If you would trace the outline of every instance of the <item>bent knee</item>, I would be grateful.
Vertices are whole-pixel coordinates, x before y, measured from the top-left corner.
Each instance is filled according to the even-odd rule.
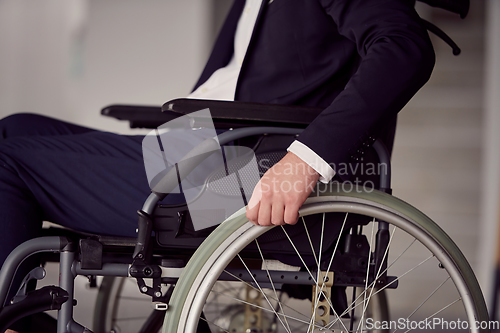
[[[0,120],[0,137],[4,139],[14,137],[45,135],[51,135],[61,131],[61,121],[42,115],[31,113],[16,113],[8,116]]]
[[[26,136],[38,134],[40,130],[44,126],[44,122],[46,121],[47,117],[31,113],[16,113],[8,116],[0,120],[0,135],[3,139],[11,137],[20,136]]]

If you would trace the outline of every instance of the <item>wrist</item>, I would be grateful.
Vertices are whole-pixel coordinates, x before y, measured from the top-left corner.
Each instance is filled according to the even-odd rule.
[[[308,178],[309,179],[314,181],[318,181],[320,174],[312,167],[295,154],[292,152],[288,152],[285,156],[286,162],[291,163],[295,168],[295,173],[298,174],[302,174]]]

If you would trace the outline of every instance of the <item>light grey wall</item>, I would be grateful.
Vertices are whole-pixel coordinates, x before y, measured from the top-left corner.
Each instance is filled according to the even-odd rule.
[[[92,127],[128,133],[127,124],[103,118],[99,113],[100,108],[111,103],[123,103],[159,105],[172,98],[185,96],[193,86],[207,58],[213,39],[213,14],[210,0],[46,0],[42,1],[20,0],[1,0],[0,5],[0,118],[12,113],[29,111],[45,114]]]
[[[478,250],[482,241],[480,230],[481,157],[482,151],[484,72],[484,0],[476,0],[471,3],[469,15],[464,21],[456,15],[437,8],[427,7],[426,17],[433,23],[445,31],[462,49],[462,53],[458,56],[453,55],[449,46],[431,34],[436,55],[436,64],[430,80],[416,95],[399,114],[393,159],[393,194],[415,206],[436,222],[456,243],[477,273],[483,259],[478,256]],[[420,290],[437,282],[424,279],[424,272],[412,282],[415,290]],[[401,309],[409,303],[402,301]]]
[[[489,306],[493,296],[493,292],[498,286],[493,285],[494,267],[500,262],[499,253],[499,245],[500,201],[500,37],[500,2],[496,0],[487,0],[486,22],[485,69],[485,82],[483,136],[482,175],[481,180],[481,227],[480,236],[482,240],[478,253],[478,260],[481,264],[478,271],[478,277]]]
[[[189,93],[203,67],[212,46],[213,40],[231,0],[218,0],[214,7],[211,0],[0,0],[0,118],[19,112],[35,112],[96,128],[123,133],[137,133],[128,129],[128,124],[100,116],[101,107],[112,103],[160,105],[170,99],[184,96]],[[80,323],[90,328],[96,290],[89,289],[85,277],[77,279],[78,306],[74,318]],[[49,279],[44,280],[45,285],[57,283],[57,265],[48,265]]]

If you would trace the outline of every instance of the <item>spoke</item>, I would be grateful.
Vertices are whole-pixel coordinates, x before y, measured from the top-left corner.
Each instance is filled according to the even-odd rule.
[[[352,309],[351,310],[349,322],[349,332],[351,332],[353,331],[354,321],[354,312],[355,314],[354,308]],[[352,295],[351,300],[354,300],[356,295],[356,288],[354,285],[352,288]]]
[[[306,269],[310,276],[316,284],[316,280],[313,275],[310,271],[307,265],[303,259],[295,245],[286,231],[282,225],[281,227],[282,229],[290,243],[297,254],[303,265],[305,269]]]
[[[429,319],[434,317],[436,315],[448,308],[462,299],[461,297],[457,299],[446,306],[445,306],[430,316],[424,319]]]
[[[384,253],[383,257],[381,261],[381,264],[374,279],[370,285],[370,293],[368,297],[368,300],[367,305],[368,305],[372,296],[376,295],[377,294],[373,294],[374,288],[375,289],[374,285],[378,280],[380,276],[386,272],[388,268],[386,268],[381,274],[382,265],[386,258],[387,257],[390,246],[393,239],[396,228],[394,227],[385,250]],[[372,228],[372,238],[371,242],[373,242],[373,225]],[[368,289],[365,286],[365,290],[362,295],[366,295],[365,291]],[[371,244],[370,246],[370,253],[371,251]],[[364,314],[366,309],[366,307],[363,313]]]
[[[449,304],[436,312],[430,316],[429,316],[423,320],[426,320],[432,318],[436,315],[443,311],[454,304],[461,300],[461,298],[458,298],[458,299]],[[410,329],[404,332],[405,333],[406,333],[412,330],[411,327]]]
[[[346,213],[338,236],[337,241],[334,248],[333,253],[331,258],[327,269],[326,272],[329,272],[335,255],[340,241],[341,236],[345,226],[348,216],[349,213]],[[347,328],[341,320],[341,316],[338,315],[330,301],[329,299],[328,301],[330,306],[333,311],[335,316],[336,316],[336,319],[334,319],[334,322],[340,322],[346,331],[348,331]],[[320,291],[324,296],[323,290],[325,282],[324,278],[321,286]],[[326,325],[327,328],[330,325]],[[315,281],[315,282],[317,286],[317,282]]]
[[[394,263],[394,262],[382,272],[381,273],[382,265],[382,264],[385,260],[388,254],[389,249],[394,236],[394,235],[396,228],[394,227],[385,250],[384,253],[382,260],[381,259],[381,264],[375,277],[369,287],[370,289],[370,294],[368,298],[368,302],[369,301],[371,297],[377,294],[378,293],[373,294],[374,286],[374,284],[378,281],[379,277],[387,271],[389,267],[391,267]]]
[[[433,255],[431,255],[431,256],[421,262],[416,266],[406,272],[400,276],[398,277],[389,284],[386,285],[380,289],[376,291],[373,295],[374,296],[386,289],[388,286],[396,282],[404,276],[406,275],[423,264],[435,256]],[[361,295],[355,300],[359,300],[358,299],[363,296]],[[370,285],[370,289],[371,287],[374,282],[373,281]],[[366,291],[366,290],[362,292],[365,293]],[[353,307],[356,308],[357,306]],[[344,315],[346,313],[345,311]],[[353,305],[352,303],[351,306]]]
[[[393,261],[386,269],[382,274],[395,264],[400,258],[416,241],[416,239],[413,239],[413,240],[403,252],[396,257]]]
[[[304,217],[302,217],[302,220],[304,227],[311,249],[313,255],[319,272],[320,263],[320,260],[317,258],[314,247],[311,240],[310,235],[308,231],[307,225],[306,225]],[[312,317],[308,327],[308,332],[310,328],[312,323]],[[321,255],[321,252],[320,253]]]
[[[308,229],[306,225],[304,217],[302,217],[302,219],[305,230],[309,243],[311,247],[312,253],[314,257],[316,263],[319,267],[319,262],[316,255],[314,247],[311,240],[310,235],[308,231]]]
[[[345,226],[347,219],[349,213],[346,213],[342,226],[337,239],[336,246],[335,244],[334,250],[327,269],[326,272],[330,271],[331,266],[333,262],[334,257],[337,251],[338,246],[340,241],[341,236]]]
[[[369,275],[371,263],[371,257],[373,241],[374,232],[375,218],[373,218],[372,223],[371,234],[369,246],[368,260],[367,263],[367,270],[365,278],[365,291],[368,290],[368,285]],[[361,319],[356,330],[357,332],[360,328],[361,333],[363,330],[363,320],[364,320],[370,297],[366,298],[366,292],[364,292],[363,295],[363,307]],[[373,291],[373,287],[372,286],[371,291]],[[376,283],[376,280],[372,281]],[[371,297],[371,292],[370,295]]]
[[[319,259],[317,265],[317,281],[319,282],[321,272],[321,268],[320,265],[322,256],[323,246],[324,234],[325,216],[327,214],[323,213],[322,224],[322,225],[320,237]]]
[[[237,288],[236,288],[229,283],[229,285],[226,289],[231,291],[236,298],[240,293],[242,291],[240,290]]]
[[[386,260],[389,250],[391,243],[393,239],[396,228],[394,227],[389,239],[389,241],[387,245],[382,259],[381,262],[382,263]],[[372,283],[373,285],[373,282],[378,281],[379,277],[387,271],[389,267],[391,267],[394,263],[393,261],[393,263],[382,272],[381,273],[382,265],[383,264],[381,264],[374,280]]]
[[[234,300],[241,303],[253,306],[257,308],[267,312],[276,314],[276,312],[267,308],[262,307],[240,299],[227,295],[221,295]],[[286,318],[307,325],[309,324],[309,322],[289,315],[286,315]],[[318,325],[314,325],[316,329],[317,328],[321,328],[319,329],[325,328],[323,327]],[[216,293],[218,292],[214,291],[212,292]]]
[[[413,239],[413,241],[398,255],[390,265],[379,274],[383,274],[387,271],[405,254],[414,243],[415,243],[416,239]],[[353,309],[357,307],[355,304],[358,299],[362,297],[366,291],[365,289],[356,299],[355,299],[341,315],[342,316],[343,316],[347,313]],[[331,328],[336,322],[338,320],[336,320],[326,327]],[[382,288],[374,293],[373,296],[385,289],[386,288]],[[372,288],[376,280],[371,283],[369,287]],[[394,228],[393,231],[393,235],[394,235],[396,228]]]
[[[229,282],[228,283],[220,282],[217,285],[220,293],[231,293],[234,297],[238,297],[240,292],[240,290]],[[217,313],[222,313],[221,304],[218,300],[218,296],[214,295],[212,300],[209,302],[214,303],[215,303],[215,306],[217,309],[211,311]],[[206,310],[205,313],[207,313]]]
[[[413,316],[431,297],[451,278],[451,277],[447,276],[449,277],[439,285],[424,301],[408,316],[407,316],[406,320],[407,320]],[[398,330],[396,329],[393,333],[394,333]]]
[[[350,311],[356,308],[355,304],[358,299],[364,295],[365,291],[356,298],[340,316],[336,314],[337,318],[327,325],[326,324],[326,328],[330,328],[336,323],[341,320],[342,317]],[[333,262],[334,257],[336,252],[337,252],[337,248],[340,240],[340,236],[342,235],[343,230],[345,226],[348,215],[348,213],[346,213],[340,233],[335,246],[333,254],[328,267],[327,271],[329,271]],[[371,286],[374,283],[372,282]]]
[[[284,318],[285,323],[288,329],[288,332],[291,332],[291,329],[285,315],[282,305],[281,301],[280,301],[278,296],[270,273],[269,272],[266,261],[263,255],[257,239],[255,239],[256,244],[260,255],[264,265],[265,269],[273,290],[278,305]]]
[[[254,282],[266,300],[268,304],[273,310],[274,314],[275,314],[282,325],[287,332],[290,333],[285,325],[281,319],[278,314],[274,309],[267,296],[262,289],[259,284],[256,280],[248,267],[239,254],[238,253],[238,257],[248,272],[252,278]]]
[[[232,333],[227,330],[212,322],[210,322],[206,319],[202,317],[199,318],[209,324],[211,324],[215,326],[226,333]]]
[[[320,240],[319,255],[319,259],[317,262],[317,270],[316,287],[316,291],[319,286],[318,287],[318,283],[320,278],[321,273],[322,274],[320,265],[321,261],[322,253],[323,249],[324,227],[325,217],[325,213],[323,213],[322,224],[321,229]],[[315,302],[313,310],[313,313],[310,319],[310,323],[308,328],[307,333],[310,333],[309,332],[316,317],[316,310],[319,302],[320,296],[319,298],[316,294],[315,297]],[[323,276],[323,283],[320,290],[320,293],[323,293],[323,288],[324,280],[325,278]]]
[[[363,304],[361,303],[360,303],[357,305],[355,305],[356,301],[361,298],[366,291],[363,291],[349,306],[341,315],[342,316],[343,316],[348,312],[357,308]],[[329,329],[341,319],[340,315],[338,318],[337,318],[326,326],[327,329]]]
[[[372,296],[374,296],[386,289],[388,286],[394,283],[404,276],[406,275],[423,264],[435,256],[431,254],[431,256],[421,262],[416,266],[406,272],[397,278],[389,284],[386,285],[380,289],[375,292],[374,292]],[[368,291],[364,290],[361,295],[357,297],[355,301],[351,303],[351,305],[340,315],[342,316],[346,313],[353,309],[357,308],[361,303],[357,305],[354,305],[357,300],[361,297],[364,296],[362,295]],[[328,325],[327,324],[327,328],[331,328],[339,319],[335,319],[337,320],[333,322]],[[373,284],[374,282],[373,281],[370,285],[370,289]]]
[[[406,275],[415,269],[422,265],[429,260],[434,257],[434,254],[433,254],[421,262],[417,265],[406,272],[398,277],[393,281],[389,284],[387,284],[376,292],[374,295],[375,295],[385,289],[391,284],[392,284],[397,281],[399,281],[399,279]]]
[[[298,251],[295,245],[284,228],[285,227],[281,226],[282,229],[301,261],[313,281],[317,286],[318,283],[316,279],[315,279],[313,275],[310,271],[299,252]],[[331,299],[324,294],[321,287],[320,293],[325,297],[325,298],[329,304],[330,308],[333,310],[335,315],[337,316],[337,314],[331,302]],[[343,229],[346,220],[345,218],[342,228]],[[341,322],[347,332],[347,328],[345,326],[345,325]],[[324,284],[324,280],[323,283],[322,288]],[[337,240],[337,244],[338,246],[338,242]],[[346,217],[347,219],[347,214]]]
[[[243,280],[239,277],[226,270],[224,270],[224,272],[230,275],[237,280],[252,288],[257,291],[259,291],[260,290],[249,283]],[[304,316],[305,318],[309,317],[304,314],[298,311],[298,310],[287,305],[282,303],[284,306],[286,308],[290,310],[295,312],[296,314]],[[269,297],[273,300],[278,301],[277,299],[273,299],[272,297]],[[222,296],[226,296],[226,297],[228,296],[224,295]]]
[[[374,296],[386,289],[388,286],[394,283],[404,276],[406,275],[423,264],[435,256],[431,254],[431,256],[421,262],[416,266],[406,272],[397,278],[389,284],[386,285],[380,289],[376,291],[373,295]],[[344,311],[343,315],[349,311],[350,311],[353,304],[351,304],[349,308]],[[359,297],[352,303],[355,303],[365,292],[366,294],[366,290],[365,289]],[[332,325],[328,325],[328,329],[329,328],[335,323],[330,324]],[[374,280],[370,285],[370,287],[374,284]],[[354,308],[359,307],[359,303],[358,305],[354,306]]]

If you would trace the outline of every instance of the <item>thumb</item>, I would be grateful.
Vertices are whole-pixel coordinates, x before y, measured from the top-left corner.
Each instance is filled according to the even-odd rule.
[[[253,193],[249,201],[248,200],[247,210],[250,209],[250,210],[257,206],[260,202],[262,197],[262,190],[261,181],[259,181],[255,187],[253,191]]]

